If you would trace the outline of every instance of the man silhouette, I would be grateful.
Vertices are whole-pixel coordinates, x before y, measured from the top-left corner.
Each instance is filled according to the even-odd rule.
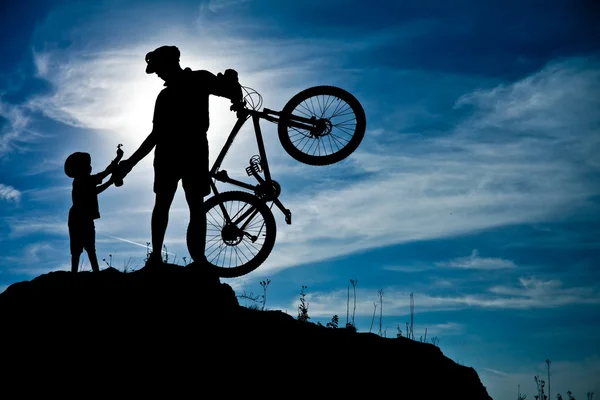
[[[197,254],[204,254],[206,235],[206,217],[203,206],[205,197],[210,193],[209,161],[207,131],[209,127],[209,94],[229,98],[232,103],[231,110],[237,111],[242,104],[242,93],[236,71],[231,69],[217,75],[205,70],[182,69],[179,62],[180,52],[176,46],[162,46],[146,54],[146,74],[156,73],[158,77],[165,81],[164,88],[157,97],[154,110],[153,129],[137,150],[127,159],[120,162],[117,169],[117,177],[125,177],[137,163],[141,160],[154,148],[154,184],[155,202],[151,217],[152,252],[147,263],[162,263],[161,251],[168,222],[169,210],[175,195],[180,179],[190,212],[188,246],[195,246]],[[194,262],[205,263],[205,258]],[[194,243],[190,243],[191,236]]]

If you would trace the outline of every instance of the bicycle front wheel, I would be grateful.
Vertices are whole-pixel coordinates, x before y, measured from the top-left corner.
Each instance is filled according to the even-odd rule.
[[[276,237],[276,225],[274,217],[270,209],[264,201],[250,193],[238,191],[228,191],[209,198],[205,203],[205,209],[207,221],[205,256],[209,266],[215,268],[219,277],[230,278],[242,276],[254,270],[264,262],[273,249]]]
[[[350,93],[340,88],[332,86],[316,86],[304,90],[292,97],[284,107],[278,125],[278,134],[281,144],[288,154],[298,161],[311,165],[327,165],[339,162],[354,152],[364,137],[366,126],[366,119],[364,110],[359,101]],[[299,124],[293,124],[299,120],[294,117],[309,118],[313,123],[302,122]]]

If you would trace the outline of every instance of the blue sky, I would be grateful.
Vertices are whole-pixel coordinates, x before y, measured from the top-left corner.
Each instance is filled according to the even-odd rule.
[[[50,271],[68,269],[70,260],[67,226],[71,182],[61,169],[66,156],[75,151],[89,151],[95,172],[106,167],[121,142],[127,158],[150,132],[154,101],[163,84],[155,75],[145,75],[144,54],[160,45],[173,44],[181,48],[181,65],[216,72],[236,68],[242,84],[258,90],[266,107],[280,110],[297,91],[319,84],[339,86],[353,93],[364,104],[368,130],[358,150],[340,164],[318,167],[300,164],[281,149],[274,124],[262,123],[272,174],[282,187],[281,199],[294,215],[292,226],[275,210],[278,234],[273,253],[259,269],[241,278],[224,280],[238,292],[261,293],[260,280],[270,279],[266,306],[296,315],[301,286],[306,284],[311,320],[325,323],[336,313],[345,324],[347,291],[351,279],[357,279],[356,325],[360,331],[369,331],[378,289],[384,289],[382,326],[389,338],[409,320],[409,293],[415,293],[415,335],[438,336],[440,348],[448,357],[475,368],[494,400],[515,399],[518,385],[531,399],[535,393],[534,374],[545,375],[544,359],[552,360],[552,393],[571,391],[580,399],[590,390],[599,394],[600,358],[600,184],[600,31],[598,9],[587,1],[460,1],[398,2],[320,1],[286,2],[222,0],[201,2],[131,1],[37,1],[5,2],[0,8],[0,194],[0,289]],[[129,261],[132,268],[142,266],[150,236],[150,215],[153,203],[151,154],[136,167],[121,188],[112,187],[99,196],[101,217],[96,223],[98,256],[120,269]],[[178,264],[188,256],[184,240],[188,214],[181,189],[172,207],[165,245]],[[212,160],[235,121],[226,99],[211,98],[210,148]],[[256,153],[249,125],[230,151],[223,167],[243,179],[248,159]],[[376,317],[373,332],[380,328]]]

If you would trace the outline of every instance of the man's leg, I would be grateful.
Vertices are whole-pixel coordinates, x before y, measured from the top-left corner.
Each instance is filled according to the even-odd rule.
[[[201,265],[206,262],[205,254],[206,236],[207,225],[206,216],[204,209],[204,197],[202,189],[197,182],[191,183],[184,178],[183,182],[183,186],[190,213],[190,220],[188,228],[189,233],[188,238],[188,250],[192,245],[194,250],[190,251],[190,257],[193,253],[198,256],[193,261]],[[193,238],[192,242],[191,244],[189,238]]]
[[[179,179],[176,173],[163,165],[161,168],[157,168],[156,162],[154,168],[155,175],[154,182],[155,204],[153,209],[151,218],[152,252],[150,257],[153,262],[162,262],[162,258],[161,254],[165,235],[168,223],[169,213],[170,207],[173,201],[177,188]]]
[[[170,207],[174,198],[176,190],[172,190],[170,191],[161,191],[156,193],[155,199],[155,203],[152,214],[151,226],[153,257],[158,257],[162,260],[161,252],[167,227]]]
[[[93,272],[99,272],[99,264],[97,258],[97,256],[95,250],[88,250],[87,252],[88,256],[91,266]]]
[[[71,257],[71,271],[74,273],[78,272],[79,261],[80,259],[80,254],[74,253],[73,253]]]

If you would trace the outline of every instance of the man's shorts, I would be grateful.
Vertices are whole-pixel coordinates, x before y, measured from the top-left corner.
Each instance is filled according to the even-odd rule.
[[[202,153],[197,155],[197,159],[191,159],[191,157],[180,156],[171,160],[161,159],[155,159],[154,164],[154,183],[153,187],[154,193],[175,193],[180,179],[184,190],[188,194],[192,194],[196,193],[204,197],[210,194],[211,190],[210,186],[209,163],[207,154]]]
[[[155,169],[155,175],[153,189],[155,193],[174,193],[177,189],[180,179],[185,193],[197,193],[204,197],[210,194],[211,191],[208,173],[191,174],[185,173],[181,173],[176,171],[160,169]]]
[[[70,250],[72,255],[78,255],[82,253],[85,248],[87,253],[95,253],[95,225],[93,219],[78,219],[74,217],[72,212],[70,212],[69,217],[68,224],[70,240]]]

